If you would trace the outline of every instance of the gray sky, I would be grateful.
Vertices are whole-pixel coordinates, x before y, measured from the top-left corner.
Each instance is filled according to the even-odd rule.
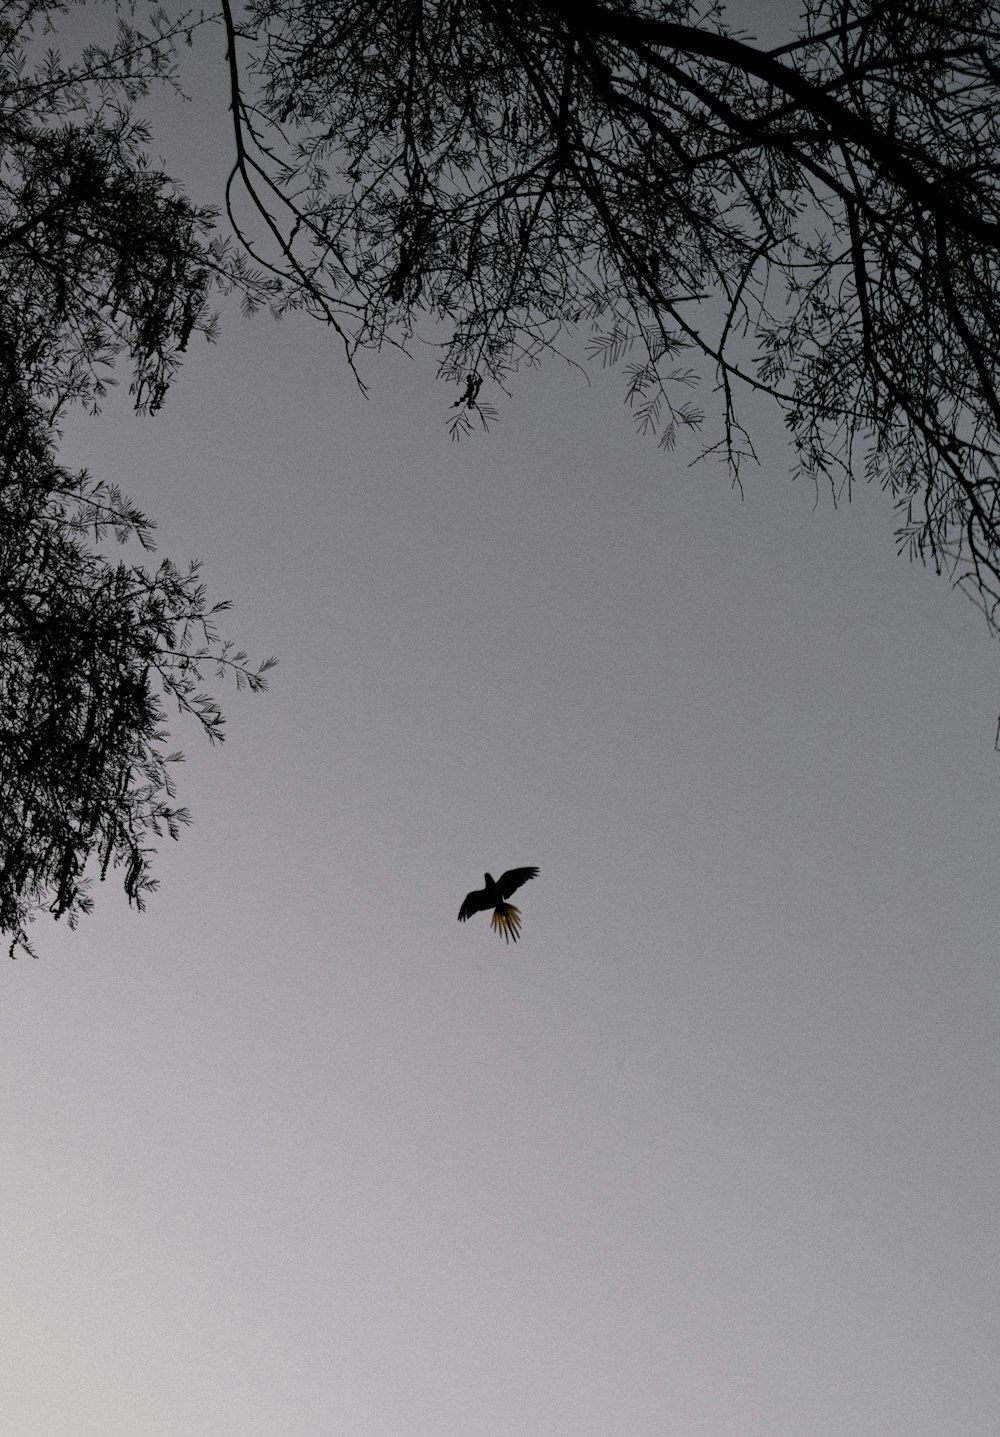
[[[335,342],[307,323],[243,322],[229,312],[219,345],[195,348],[161,416],[137,421],[119,395],[100,420],[71,425],[64,457],[116,481],[159,520],[162,553],[203,558],[213,591],[236,601],[227,629],[257,655],[279,654],[270,696],[227,699],[228,743],[212,752],[190,726],[173,725],[195,827],[160,854],[161,891],[137,917],[109,881],[79,932],[38,924],[39,962],[22,959],[1,970],[0,1376],[8,1437],[927,1437],[986,1437],[1000,1407],[997,884],[996,880],[998,653],[973,607],[894,555],[891,506],[869,489],[840,511],[789,480],[780,423],[767,414],[742,502],[722,473],[634,437],[616,376],[581,379],[554,366],[518,384],[493,435],[451,445],[430,363],[371,360],[369,402],[352,385]],[[483,918],[459,926],[458,903],[484,872],[538,863],[541,876],[522,890],[523,941],[505,948]],[[177,118],[172,143],[191,154],[205,124],[194,110]]]

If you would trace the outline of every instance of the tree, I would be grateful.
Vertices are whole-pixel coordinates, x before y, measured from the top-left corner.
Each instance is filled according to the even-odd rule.
[[[456,437],[493,418],[488,389],[550,354],[622,367],[637,425],[671,448],[685,432],[705,430],[701,453],[722,453],[737,483],[755,448],[745,418],[746,395],[768,395],[784,412],[798,473],[843,495],[860,478],[884,484],[900,508],[900,548],[950,574],[1000,633],[1000,546],[997,463],[1000,452],[1000,2],[989,0],[806,0],[800,35],[767,51],[733,29],[717,0],[254,0],[237,17],[229,0],[207,15],[153,12],[145,33],[122,23],[114,43],[66,65],[54,54],[29,62],[31,37],[64,10],[64,0],[10,0],[0,16],[0,656],[2,830],[0,928],[26,944],[25,923],[40,906],[72,918],[87,906],[86,863],[121,864],[134,902],[149,885],[150,835],[183,821],[168,787],[161,698],[174,698],[218,737],[215,702],[198,691],[199,666],[214,664],[259,687],[262,673],[220,644],[196,573],[111,564],[96,547],[106,534],[148,540],[148,524],[121,495],[57,464],[58,418],[71,401],[98,406],[109,371],[127,355],[137,407],[156,410],[192,334],[212,335],[211,289],[238,289],[246,306],[306,310],[338,331],[352,367],[365,347],[436,345],[441,376],[458,386],[451,429]],[[243,254],[147,160],[148,135],[135,116],[150,83],[176,83],[178,43],[215,24],[225,31],[235,154],[224,207]],[[719,395],[707,418],[693,392],[701,384]]]
[[[153,78],[170,78],[170,49],[192,22],[160,23],[150,36],[122,26],[113,48],[88,47],[78,64],[66,66],[51,52],[32,68],[27,59],[33,32],[64,7],[49,0],[17,0],[0,15],[0,580],[0,924],[15,949],[32,950],[26,926],[44,908],[72,923],[91,907],[86,866],[123,867],[125,892],[139,908],[151,887],[152,838],[166,831],[175,837],[188,812],[174,805],[162,699],[197,717],[210,739],[221,738],[222,716],[215,701],[199,687],[205,666],[258,690],[269,662],[255,669],[217,635],[214,620],[225,604],[210,605],[194,564],[184,572],[165,559],[153,574],[138,564],[114,563],[96,547],[109,536],[152,548],[151,523],[112,486],[60,467],[56,460],[59,415],[74,401],[97,407],[120,354],[129,356],[136,407],[156,410],[192,333],[212,334],[208,297],[212,284],[239,284],[252,303],[267,294],[245,267],[228,263],[225,246],[211,238],[212,216],[192,206],[145,158],[146,133],[131,111]]]
[[[460,385],[453,433],[492,418],[481,387],[552,353],[622,365],[637,425],[668,447],[706,420],[691,391],[707,382],[718,390],[717,422],[702,451],[723,453],[737,482],[754,446],[740,407],[748,393],[769,395],[781,408],[794,445],[794,471],[843,494],[859,477],[883,484],[900,506],[899,547],[949,573],[1000,631],[1000,543],[997,466],[1000,449],[1000,6],[988,0],[808,0],[799,38],[765,51],[732,29],[714,0],[384,0],[252,0],[238,26],[229,0],[221,0],[228,37],[235,152],[228,215],[248,248],[283,284],[284,305],[303,307],[337,327],[352,358],[365,346],[435,342],[441,376]]]

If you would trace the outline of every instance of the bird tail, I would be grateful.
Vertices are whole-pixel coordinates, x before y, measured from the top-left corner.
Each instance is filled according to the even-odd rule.
[[[496,932],[503,935],[506,942],[517,941],[519,936],[521,917],[519,908],[511,903],[507,902],[502,902],[496,905],[491,921],[491,925]]]

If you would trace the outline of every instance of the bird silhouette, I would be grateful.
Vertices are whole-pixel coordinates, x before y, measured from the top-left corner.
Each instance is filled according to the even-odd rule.
[[[461,906],[458,916],[459,921],[464,922],[475,913],[492,908],[494,912],[490,924],[498,934],[502,934],[506,942],[517,941],[519,936],[521,917],[519,908],[507,901],[512,893],[528,880],[536,877],[539,871],[538,867],[530,866],[508,870],[496,881],[489,872],[484,875],[484,888],[468,893]]]

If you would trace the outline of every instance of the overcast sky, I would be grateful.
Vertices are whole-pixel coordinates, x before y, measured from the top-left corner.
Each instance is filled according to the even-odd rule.
[[[989,1437],[1000,1409],[998,824],[1000,652],[974,609],[933,575],[896,558],[889,501],[863,488],[845,508],[790,482],[781,422],[765,411],[742,501],[721,471],[635,437],[616,376],[579,377],[554,365],[516,385],[493,434],[450,444],[447,401],[428,360],[371,359],[365,401],[332,339],[306,322],[245,321],[227,311],[218,346],[195,346],[162,414],[134,420],[123,395],[68,430],[63,458],[116,482],[158,520],[162,553],[203,559],[212,591],[235,601],[226,629],[257,656],[279,655],[269,696],[227,696],[228,741],[217,751],[177,721],[181,792],[196,825],[159,857],[160,890],[140,917],[110,881],[75,935],[47,920],[34,930],[41,957],[0,968],[0,1380],[4,1437],[912,1437]],[[484,874],[530,863],[541,875],[521,890],[522,942],[506,948],[483,917],[458,925],[460,899]],[[226,162],[223,100],[171,113],[171,156],[189,159],[199,200]]]

